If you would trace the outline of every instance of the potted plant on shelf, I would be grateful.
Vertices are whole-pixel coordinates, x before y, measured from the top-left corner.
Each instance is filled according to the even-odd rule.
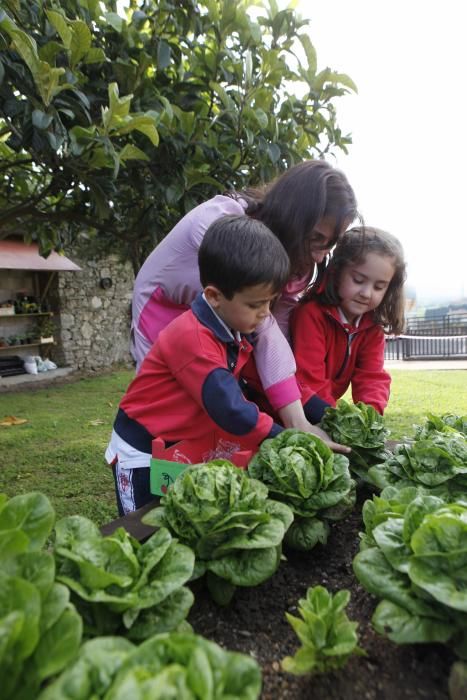
[[[53,335],[55,330],[55,325],[50,317],[45,317],[39,322],[38,327],[38,333],[41,344],[46,343],[50,343],[54,341]]]

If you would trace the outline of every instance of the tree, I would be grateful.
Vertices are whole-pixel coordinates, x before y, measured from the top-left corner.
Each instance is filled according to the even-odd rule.
[[[348,76],[326,69],[318,71],[316,53],[307,32],[307,23],[291,8],[279,10],[275,0],[268,0],[259,11],[251,0],[131,0],[124,17],[117,13],[116,0],[4,0],[0,21],[0,238],[19,231],[29,240],[38,239],[43,253],[60,248],[73,236],[86,235],[89,250],[114,251],[131,260],[136,271],[147,254],[185,212],[214,193],[268,181],[285,168],[305,158],[320,157],[337,147],[345,150],[351,139],[337,127],[334,99],[356,88]]]

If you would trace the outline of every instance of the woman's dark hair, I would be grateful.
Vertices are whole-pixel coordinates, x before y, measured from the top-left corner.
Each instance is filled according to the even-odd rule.
[[[292,276],[301,277],[309,273],[311,277],[315,270],[310,241],[314,228],[320,220],[326,217],[335,221],[334,244],[343,232],[345,225],[359,218],[355,195],[345,175],[323,160],[313,160],[300,163],[287,170],[274,181],[263,188],[251,188],[237,196],[243,197],[248,203],[246,214],[263,222],[279,239],[289,255]],[[325,261],[318,266],[318,273],[327,265]]]
[[[217,287],[227,299],[231,299],[235,293],[246,287],[262,284],[269,284],[273,293],[279,293],[288,281],[290,272],[290,265],[286,251],[278,239],[262,222],[241,215],[223,217],[214,221],[207,229],[199,249],[198,260],[202,287],[212,284]]]
[[[374,227],[354,227],[345,233],[339,240],[333,252],[332,257],[327,268],[325,277],[320,287],[313,286],[301,299],[301,303],[305,303],[310,300],[316,300],[321,304],[337,306],[341,300],[338,294],[339,281],[343,269],[350,264],[356,265],[363,263],[370,252],[392,259],[394,267],[394,274],[389,284],[381,303],[373,312],[375,321],[383,326],[386,332],[397,335],[403,331],[405,322],[404,315],[405,307],[404,284],[406,277],[406,268],[403,249],[398,239],[390,233]]]

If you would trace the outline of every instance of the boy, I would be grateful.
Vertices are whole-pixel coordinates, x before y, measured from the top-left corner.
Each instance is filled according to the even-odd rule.
[[[170,323],[162,332],[144,360],[140,372],[132,382],[120,404],[106,457],[113,470],[120,516],[138,508],[153,498],[150,492],[150,465],[152,439],[160,436],[168,447],[180,441],[198,440],[204,436],[214,438],[214,442],[231,450],[256,450],[264,439],[273,437],[283,429],[244,396],[241,389],[242,371],[253,350],[255,328],[270,314],[270,306],[289,278],[289,259],[281,243],[263,223],[245,216],[229,216],[217,220],[208,227],[199,250],[198,260],[201,284],[204,290],[194,301],[190,309]]]

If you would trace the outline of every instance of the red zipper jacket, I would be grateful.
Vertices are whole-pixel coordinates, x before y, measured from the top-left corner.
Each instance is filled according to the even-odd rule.
[[[122,400],[114,425],[115,432],[132,447],[150,454],[152,439],[159,436],[169,444],[183,440],[198,439],[215,434],[220,438],[234,440],[242,450],[256,449],[265,438],[273,437],[283,429],[269,415],[262,413],[254,403],[246,399],[241,390],[242,371],[253,350],[250,340],[254,342],[254,336],[241,336],[240,342],[236,341],[219,321],[200,293],[194,301],[191,308],[171,322],[161,333],[144,360],[139,373],[132,382]]]
[[[314,300],[300,305],[294,310],[291,321],[291,334],[293,348],[297,365],[297,378],[302,394],[302,402],[309,422],[319,422],[327,405],[334,405],[351,384],[353,402],[361,401],[372,406],[382,414],[389,400],[391,376],[384,370],[384,352],[385,340],[383,328],[373,320],[373,312],[367,312],[361,318],[358,327],[343,323],[337,307],[322,305]]]

